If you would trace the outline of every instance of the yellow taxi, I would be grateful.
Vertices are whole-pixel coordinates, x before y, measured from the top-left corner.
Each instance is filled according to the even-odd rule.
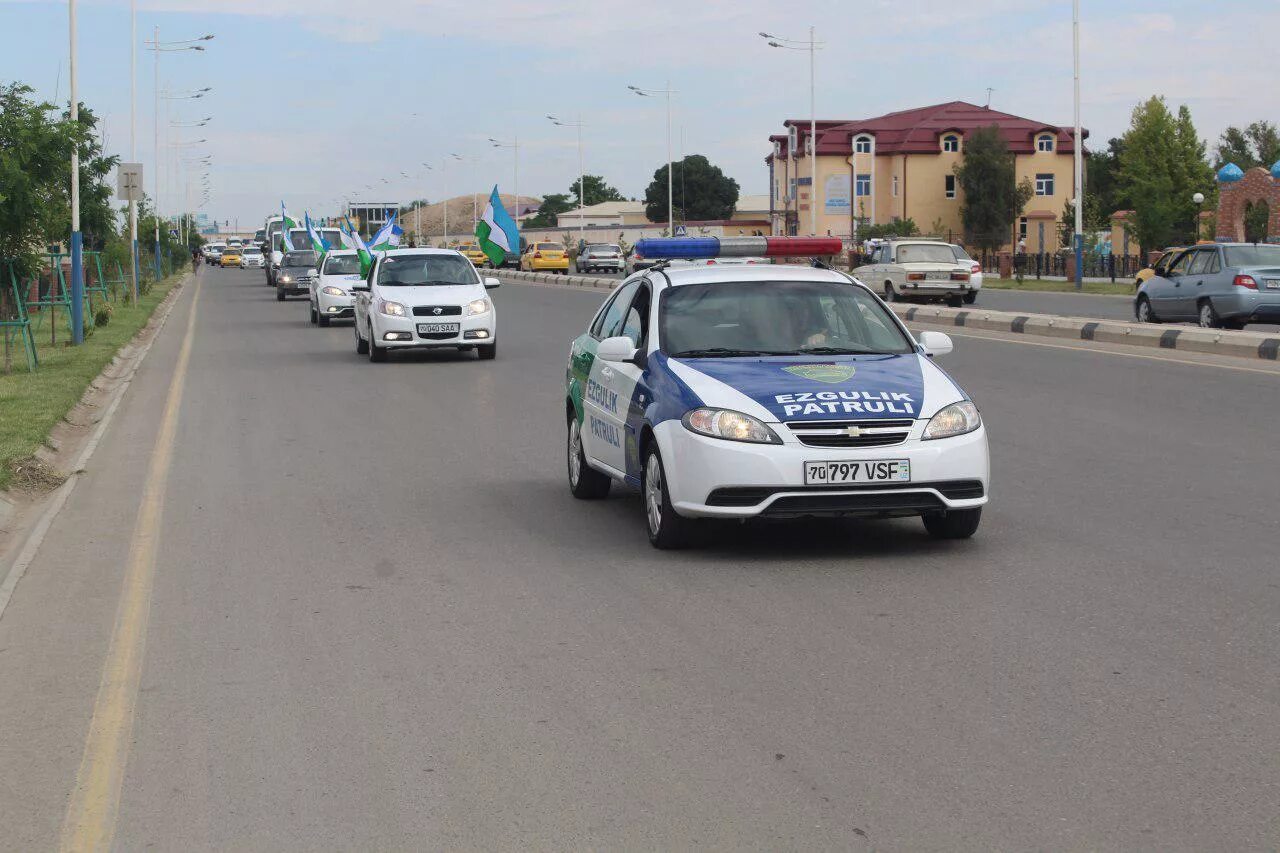
[[[568,254],[563,244],[548,242],[529,243],[520,261],[520,269],[528,272],[547,271],[567,275],[569,264]]]
[[[1157,275],[1163,275],[1176,256],[1183,251],[1184,247],[1168,247],[1153,264],[1138,271],[1135,277],[1135,289],[1141,287],[1144,282]]]
[[[241,250],[237,247],[229,247],[224,249],[221,255],[220,262],[220,267],[239,267],[241,264]]]
[[[477,267],[484,267],[489,265],[489,260],[477,243],[464,243],[457,246],[456,250],[462,254]]]

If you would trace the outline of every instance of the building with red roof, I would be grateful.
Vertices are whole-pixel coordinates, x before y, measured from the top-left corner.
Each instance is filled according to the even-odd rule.
[[[960,238],[962,192],[952,169],[962,161],[965,139],[977,129],[996,125],[1014,157],[1018,181],[1029,180],[1035,192],[1021,220],[1010,224],[1008,243],[1025,238],[1028,252],[1053,251],[1059,247],[1057,222],[1068,199],[1073,197],[1073,164],[1074,142],[1071,129],[1017,116],[957,100],[858,120],[821,120],[816,123],[816,158],[808,119],[785,120],[786,133],[771,136],[772,151],[765,159],[770,172],[770,216],[777,234],[809,234],[816,204],[817,233],[850,237],[859,228],[910,217],[922,232]]]

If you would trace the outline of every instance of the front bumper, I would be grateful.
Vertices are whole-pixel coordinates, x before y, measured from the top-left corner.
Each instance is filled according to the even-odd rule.
[[[491,345],[496,343],[496,312],[492,309],[483,315],[436,317],[399,317],[370,312],[372,330],[379,347],[389,348],[415,348],[454,347],[466,345]],[[457,322],[460,328],[457,334],[443,335],[439,333],[420,334],[418,330],[419,323]]]
[[[330,295],[319,291],[317,295],[317,309],[319,314],[334,319],[349,319],[354,317],[354,301],[352,295],[338,296]]]
[[[989,457],[985,426],[964,436],[925,442],[913,439],[898,445],[863,448],[821,448],[802,445],[783,428],[775,428],[786,444],[761,445],[715,439],[692,433],[678,421],[667,421],[655,429],[663,459],[672,505],[682,516],[734,518],[820,516],[825,515],[883,517],[920,515],[981,506],[989,501]],[[911,482],[858,485],[808,486],[803,482],[805,461],[870,461],[907,458],[911,465]]]

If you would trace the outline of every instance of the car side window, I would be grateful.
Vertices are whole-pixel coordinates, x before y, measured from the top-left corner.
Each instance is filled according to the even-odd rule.
[[[637,348],[642,349],[647,340],[650,300],[650,291],[648,285],[644,284],[640,286],[626,313],[620,335],[630,338]]]
[[[1215,249],[1201,250],[1207,259],[1203,270],[1203,274],[1210,275],[1221,272],[1221,262],[1219,252]]]
[[[631,282],[618,290],[603,312],[592,329],[592,336],[598,339],[602,339],[620,335],[625,316],[639,283]]]
[[[1195,252],[1185,252],[1170,267],[1167,275],[1185,275],[1188,271],[1189,264]]]
[[[1206,270],[1205,268],[1209,259],[1209,253],[1202,250],[1194,253],[1194,257],[1188,266],[1187,271],[1188,275],[1196,275],[1203,274]]]

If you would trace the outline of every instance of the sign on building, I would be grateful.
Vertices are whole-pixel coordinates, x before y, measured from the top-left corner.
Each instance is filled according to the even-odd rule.
[[[848,214],[851,206],[849,174],[833,174],[826,177],[824,181],[824,212],[828,214]]]

